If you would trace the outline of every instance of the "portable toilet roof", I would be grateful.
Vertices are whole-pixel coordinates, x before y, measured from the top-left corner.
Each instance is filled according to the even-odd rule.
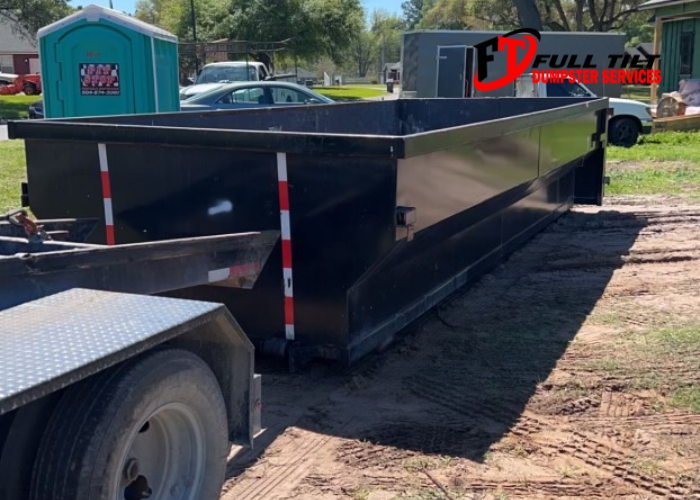
[[[175,43],[178,43],[178,38],[170,32],[149,24],[127,15],[119,11],[93,4],[85,7],[75,13],[42,28],[38,30],[37,37],[42,38],[52,33],[83,20],[94,23],[103,20],[125,27],[148,36]]]
[[[44,109],[46,118],[55,118],[179,111],[178,38],[169,32],[114,10],[95,5],[89,5],[81,10],[39,30],[38,35],[43,80],[53,84],[44,86]]]

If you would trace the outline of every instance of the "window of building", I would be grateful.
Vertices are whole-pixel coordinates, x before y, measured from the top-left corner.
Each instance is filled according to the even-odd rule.
[[[14,74],[14,70],[13,55],[0,55],[0,73],[7,73]]]
[[[693,71],[693,53],[695,33],[692,25],[688,25],[684,23],[680,39],[680,74],[684,76],[691,76]]]

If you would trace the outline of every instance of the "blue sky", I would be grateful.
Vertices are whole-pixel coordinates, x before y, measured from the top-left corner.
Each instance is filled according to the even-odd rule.
[[[363,0],[363,4],[368,12],[380,8],[393,12],[400,13],[402,0]],[[113,0],[113,5],[115,9],[131,13],[133,14],[136,0]],[[87,5],[92,3],[105,6],[109,6],[109,0],[73,0],[72,3],[77,4]]]

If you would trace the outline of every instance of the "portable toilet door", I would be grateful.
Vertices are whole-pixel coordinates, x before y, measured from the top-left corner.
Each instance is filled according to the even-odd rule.
[[[68,33],[62,41],[62,50],[56,56],[56,62],[62,70],[62,79],[58,82],[59,94],[63,98],[64,116],[112,115],[136,113],[134,90],[132,53],[131,42],[124,34],[104,25],[86,26]]]
[[[176,46],[177,38],[169,33],[113,10],[91,5],[70,16],[38,31],[43,74],[45,83],[53,82],[44,92],[46,118],[115,115],[158,112],[158,70],[156,66],[155,36],[159,41],[165,39]],[[173,56],[177,59],[176,49]]]

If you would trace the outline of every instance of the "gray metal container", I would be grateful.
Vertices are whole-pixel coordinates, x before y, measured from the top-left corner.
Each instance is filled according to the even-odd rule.
[[[435,98],[438,74],[438,51],[440,47],[450,47],[461,46],[472,47],[476,44],[506,33],[495,31],[428,31],[421,30],[408,32],[403,35],[402,58],[403,71],[402,82],[402,91],[416,91],[419,98]],[[608,69],[609,55],[624,54],[625,35],[616,33],[545,32],[541,32],[542,38],[538,45],[538,54],[577,55],[578,64],[583,63],[585,54],[593,54],[592,60],[599,70]],[[620,97],[622,85],[618,83],[603,83],[599,79],[599,83],[585,83],[597,95],[603,97]],[[506,52],[494,53],[495,58],[489,65],[488,82],[506,75]],[[493,97],[504,96],[512,96],[512,87],[508,86],[500,89],[476,95]],[[543,70],[552,69],[547,62],[536,68]],[[533,70],[531,64],[524,72]]]

